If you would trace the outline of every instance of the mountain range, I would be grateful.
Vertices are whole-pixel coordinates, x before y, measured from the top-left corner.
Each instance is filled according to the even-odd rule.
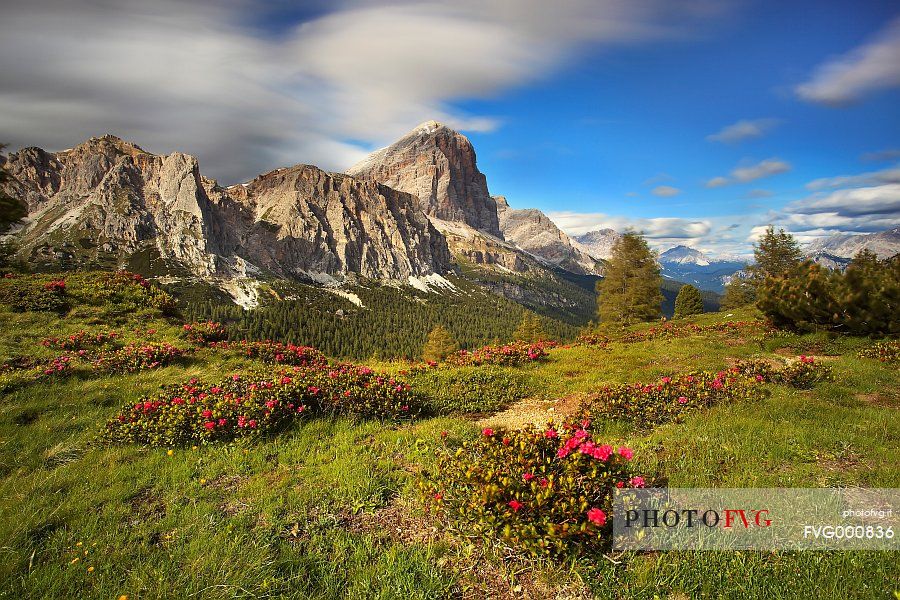
[[[219,287],[244,306],[256,305],[258,283],[272,277],[333,286],[364,279],[405,283],[420,289],[448,289],[444,276],[463,275],[494,292],[542,312],[566,314],[579,321],[593,310],[589,292],[594,281],[572,280],[571,275],[597,279],[604,266],[537,209],[513,210],[503,198],[490,195],[485,177],[477,168],[475,149],[464,135],[431,120],[343,173],[330,173],[310,165],[297,165],[264,173],[245,183],[224,187],[202,174],[196,157],[177,152],[162,157],[109,134],[57,153],[30,146],[0,159],[13,178],[3,191],[27,204],[28,217],[10,233],[17,243],[19,257],[38,269],[138,266],[167,281],[193,279]]]
[[[0,158],[12,178],[3,191],[27,204],[28,216],[10,233],[17,243],[19,257],[38,269],[101,267],[135,267],[167,280],[199,280],[219,288],[245,307],[257,304],[259,282],[273,277],[334,287],[364,279],[404,283],[420,289],[449,290],[445,276],[463,276],[484,288],[533,309],[574,323],[587,320],[594,311],[593,289],[621,233],[604,228],[571,238],[538,209],[512,207],[504,196],[491,195],[485,175],[478,169],[475,149],[465,136],[438,122],[429,120],[342,173],[326,172],[314,166],[301,164],[264,173],[249,181],[226,187],[203,175],[196,157],[177,152],[162,157],[112,135],[93,138],[68,150],[52,153],[33,146]],[[719,293],[728,277],[747,265],[741,258],[711,258],[692,248],[677,245],[658,257],[664,276],[674,283],[685,281]],[[838,264],[864,246],[887,256],[900,250],[900,229],[871,236],[834,236],[809,248],[818,258]]]

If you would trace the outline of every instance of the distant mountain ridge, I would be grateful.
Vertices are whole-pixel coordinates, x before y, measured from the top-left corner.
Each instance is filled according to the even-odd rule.
[[[806,250],[809,255],[813,256],[824,253],[839,258],[852,258],[863,249],[871,251],[883,259],[892,257],[900,253],[900,226],[893,229],[877,233],[852,235],[840,234],[817,240],[807,245]]]

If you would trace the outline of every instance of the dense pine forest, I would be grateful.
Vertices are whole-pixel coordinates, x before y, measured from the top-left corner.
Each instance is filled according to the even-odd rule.
[[[182,310],[188,320],[213,320],[227,324],[232,339],[267,339],[313,346],[331,356],[355,358],[384,357],[420,358],[427,334],[437,325],[444,325],[463,349],[477,347],[497,341],[509,341],[528,311],[516,303],[483,291],[465,280],[450,277],[457,289],[426,293],[407,286],[397,287],[373,283],[352,288],[362,306],[321,288],[297,284],[279,284],[279,289],[270,289],[260,307],[249,311],[231,303],[223,303],[212,298],[187,302]],[[576,326],[546,316],[541,319],[544,331],[554,339],[572,339],[578,331]]]

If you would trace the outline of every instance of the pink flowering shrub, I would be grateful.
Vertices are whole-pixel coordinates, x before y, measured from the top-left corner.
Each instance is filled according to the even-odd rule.
[[[274,374],[270,376],[235,376],[210,386],[194,378],[186,383],[168,387],[158,394],[146,397],[134,404],[123,407],[121,413],[106,423],[105,438],[113,443],[134,442],[156,446],[169,446],[189,443],[222,442],[240,437],[255,436],[271,432],[287,422],[306,413],[308,400],[314,395],[299,381]]]
[[[185,351],[178,348],[166,342],[147,342],[140,344],[134,342],[116,350],[98,352],[92,360],[92,367],[94,371],[112,373],[128,373],[146,369],[152,369],[166,366],[185,355]]]
[[[108,331],[92,332],[85,330],[81,330],[76,333],[61,337],[49,337],[42,340],[40,345],[50,348],[57,348],[67,350],[81,350],[94,349],[106,346],[115,345],[120,336],[114,331]]]
[[[48,360],[40,360],[27,357],[18,357],[0,365],[0,391],[8,391],[27,384],[46,379],[65,377],[73,373],[73,357],[67,354],[63,354]]]
[[[669,422],[681,422],[687,413],[702,408],[707,408],[722,402],[744,399],[759,399],[765,394],[761,384],[767,380],[764,375],[743,373],[738,367],[726,371],[714,372],[696,372],[674,377],[664,377],[654,383],[621,384],[605,387],[582,403],[581,410],[586,418],[618,419],[630,422],[641,428],[650,428]]]
[[[447,357],[445,363],[460,366],[477,366],[486,364],[493,365],[516,366],[544,359],[547,355],[547,350],[556,346],[555,342],[548,341],[530,342],[519,341],[499,346],[486,346],[472,351],[461,350]]]
[[[425,506],[459,534],[513,547],[533,556],[574,554],[582,550],[600,548],[608,541],[613,491],[615,487],[644,487],[644,478],[632,476],[627,466],[634,453],[627,447],[617,448],[594,439],[589,421],[578,424],[550,425],[544,430],[531,426],[518,430],[485,428],[477,440],[453,448],[442,441],[433,467],[424,470],[417,484]]]
[[[328,368],[308,368],[294,367],[234,376],[211,385],[193,379],[186,383],[167,388],[161,393],[144,398],[133,405],[126,405],[118,415],[106,424],[105,438],[114,442],[134,442],[152,445],[173,445],[191,442],[217,442],[272,432],[296,418],[310,414],[345,415],[356,417],[400,420],[415,416],[419,411],[419,403],[406,384],[363,367],[338,365]]]
[[[218,342],[227,339],[227,330],[220,322],[207,321],[205,322],[196,322],[182,325],[182,336],[190,342],[196,345],[204,346],[212,342]]]
[[[285,365],[316,368],[324,368],[327,364],[327,360],[323,353],[312,347],[295,345],[269,341],[253,342],[245,340],[238,342],[210,342],[210,347],[226,350],[237,350],[250,358],[259,359],[268,364]]]

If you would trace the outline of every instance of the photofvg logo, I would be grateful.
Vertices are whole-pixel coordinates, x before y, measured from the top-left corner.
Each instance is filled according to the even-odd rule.
[[[735,489],[689,488],[648,488],[644,489],[617,489],[614,496],[613,527],[615,550],[690,550],[751,549],[762,550],[785,549],[867,549],[898,550],[900,544],[900,489],[826,488],[757,488]]]

